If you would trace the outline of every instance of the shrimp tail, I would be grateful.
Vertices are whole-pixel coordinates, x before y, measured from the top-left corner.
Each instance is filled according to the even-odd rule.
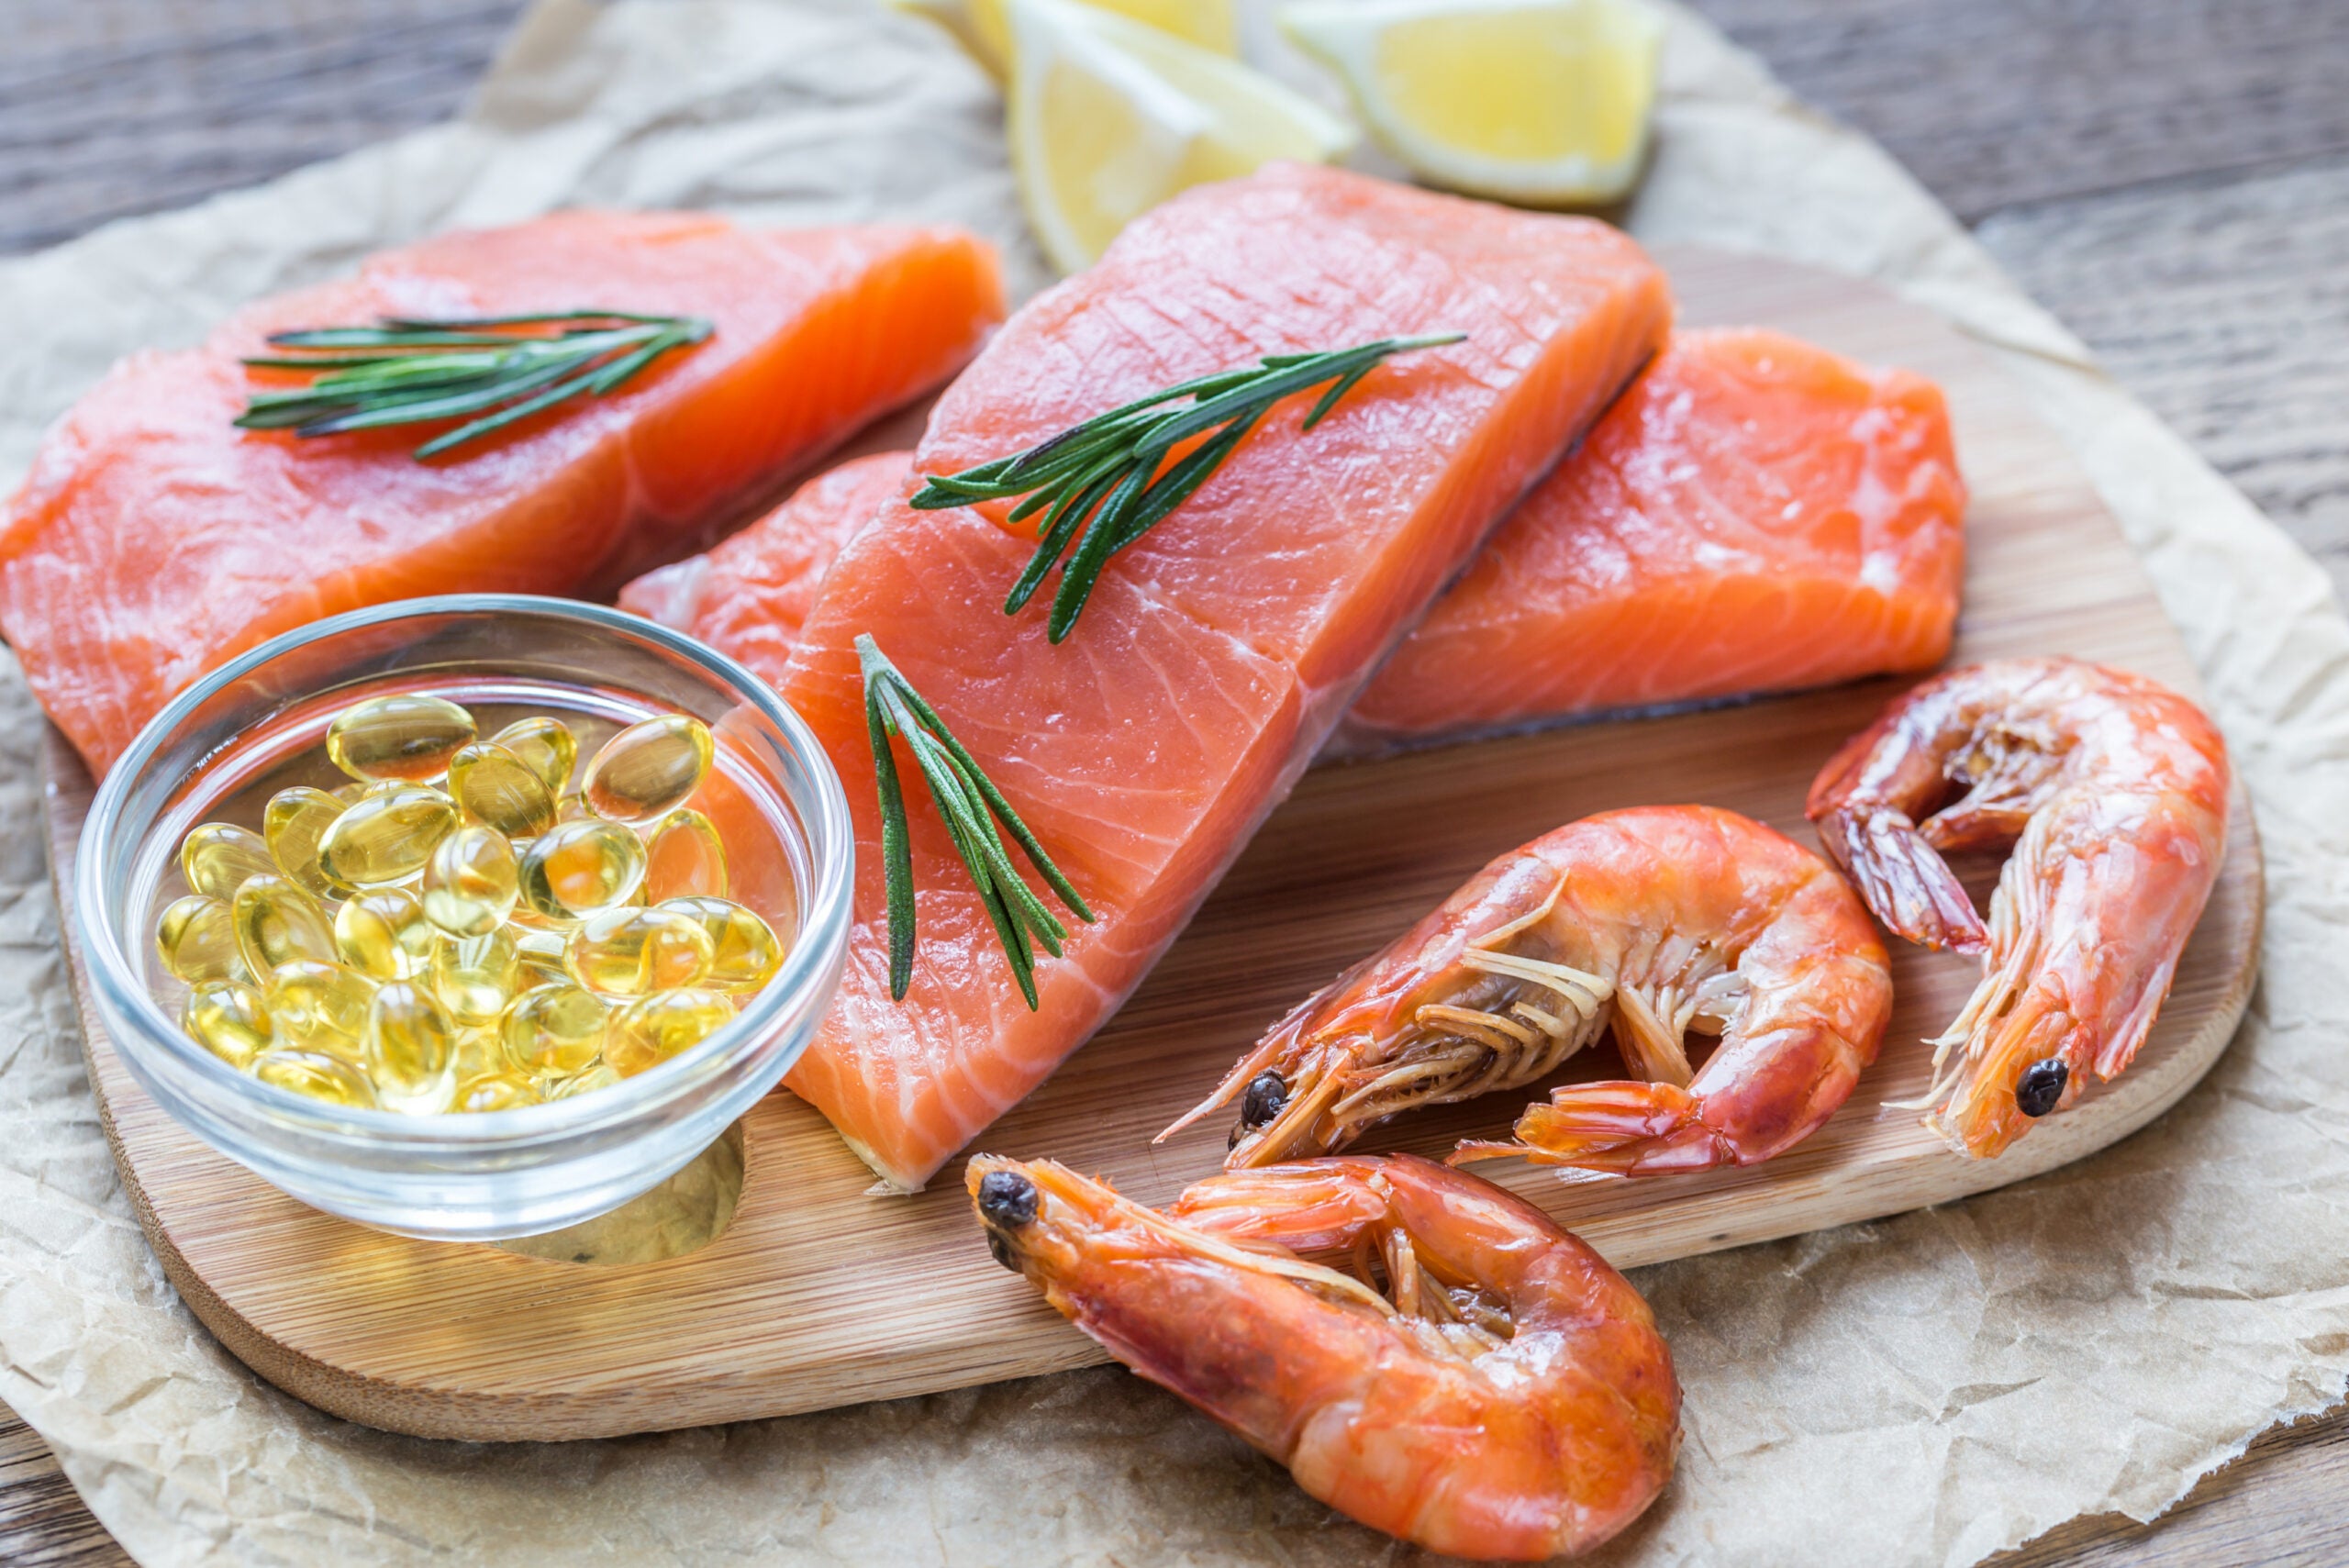
[[[1867,906],[1898,935],[1926,947],[1971,954],[1988,951],[1988,933],[1965,889],[1938,851],[1904,813],[1890,809],[1863,810],[1841,806],[1822,813],[1814,821],[1823,847],[1853,880]]]
[[[1464,1141],[1448,1159],[1454,1165],[1489,1158],[1521,1156],[1536,1163],[1571,1166],[1621,1174],[1650,1174],[1698,1170],[1741,1162],[1732,1141],[1706,1119],[1706,1097],[1666,1083],[1621,1081],[1567,1085],[1553,1091],[1550,1102],[1530,1105],[1516,1124],[1514,1142]]]

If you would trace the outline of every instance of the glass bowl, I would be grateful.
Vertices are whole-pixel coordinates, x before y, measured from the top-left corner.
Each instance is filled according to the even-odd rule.
[[[777,1083],[807,1047],[839,981],[850,921],[853,851],[849,809],[838,777],[806,724],[748,670],[692,639],[618,610],[552,598],[479,594],[412,600],[335,617],[279,637],[203,678],[159,713],[106,776],[83,828],[74,908],[100,1024],[134,1076],[173,1117],[214,1148],[304,1203],[363,1224],[427,1240],[490,1240],[551,1230],[610,1210],[682,1168]],[[329,768],[318,745],[333,712],[362,697],[402,689],[441,692],[486,714],[553,711],[584,723],[614,727],[658,712],[689,712],[711,727],[718,756],[703,793],[722,787],[733,817],[728,849],[740,853],[740,825],[764,823],[774,841],[756,846],[769,874],[771,917],[796,929],[782,968],[729,1025],[675,1057],[602,1091],[505,1111],[426,1117],[333,1106],[253,1079],[186,1036],[155,992],[175,986],[154,954],[154,915],[180,888],[176,845],[192,826],[222,816],[256,827],[254,792],[294,781],[286,768]]]

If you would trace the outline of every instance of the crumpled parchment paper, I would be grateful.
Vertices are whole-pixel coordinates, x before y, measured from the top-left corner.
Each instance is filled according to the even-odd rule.
[[[2184,629],[2257,805],[2270,889],[2263,983],[2240,1037],[2207,1082],[2165,1119],[2114,1150],[2042,1179],[1944,1208],[1642,1272],[1687,1384],[1687,1442],[1669,1493],[1606,1557],[1616,1562],[1967,1563],[2085,1511],[2154,1516],[2267,1425],[2339,1399],[2349,1365],[2349,630],[2318,568],[2088,361],[1920,189],[1871,145],[1807,111],[1701,22],[1675,12],[1656,162],[1627,220],[1642,238],[1753,248],[1868,275],[1948,313],[1994,350],[2084,461]],[[0,1395],[47,1438],[97,1516],[146,1563],[1394,1563],[1425,1560],[1310,1503],[1268,1461],[1115,1367],[774,1422],[573,1445],[480,1447],[393,1438],[327,1418],[257,1382],[211,1340],[164,1284],[120,1191],[83,1076],[39,838],[35,709],[10,669],[0,683]],[[233,303],[347,267],[364,250],[450,224],[507,221],[561,203],[712,206],[777,222],[912,215],[967,222],[1005,244],[1019,284],[1043,280],[1004,167],[995,93],[940,35],[863,0],[544,0],[462,119],[183,213],[120,224],[0,272],[0,480],[14,483],[45,423],[120,351],[190,341]],[[1257,58],[1326,96],[1331,89],[1280,49],[1260,7],[1247,18]]]

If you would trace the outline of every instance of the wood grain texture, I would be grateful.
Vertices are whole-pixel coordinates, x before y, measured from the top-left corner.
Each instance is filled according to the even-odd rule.
[[[2028,289],[2084,338],[2111,372],[2326,565],[2345,602],[2349,597],[2349,156],[2254,178],[2222,181],[2203,178],[1998,215],[1981,226],[1979,237]]]
[[[2242,319],[2231,311],[2197,323],[2177,313],[2177,297],[2211,280],[2152,264],[2076,274],[2039,258],[2067,237],[2078,204],[2058,196],[2176,181],[2143,195],[2165,233],[2197,234],[2232,179],[2180,179],[2335,145],[2349,64],[2342,7],[2323,0],[2222,7],[2213,0],[2076,1],[2054,39],[2034,35],[2049,1],[1695,0],[1797,87],[1899,154],[1943,200],[1977,217],[2038,198],[2029,224],[1986,230],[2003,261],[2043,294],[2073,293],[2064,313],[2140,395]],[[65,238],[108,216],[171,207],[446,113],[494,50],[497,22],[466,23],[485,8],[518,14],[524,0],[11,0],[9,51],[0,70],[0,252]],[[2181,1564],[2343,1561],[2339,1497],[2349,1493],[2349,1410],[2270,1434],[2154,1526],[2108,1518],[2076,1520],[2002,1562]],[[2349,336],[2322,317],[2295,345],[2317,355],[2331,382],[2277,378],[2249,354],[2228,366],[2243,396],[2193,431],[2206,448],[2280,419],[2318,432],[2306,459],[2320,496],[2349,487],[2349,434],[2337,420],[2349,374]],[[0,1473],[0,1560],[17,1561],[38,1540],[47,1561],[110,1568],[126,1559],[49,1470],[28,1507],[11,1469]],[[271,107],[240,100],[239,72],[209,66],[213,42],[275,28],[311,63],[317,112],[288,131],[252,135]],[[2288,254],[2299,226],[2331,215],[2220,202],[2243,256]],[[65,72],[105,146],[62,147],[20,108]],[[471,63],[450,62],[433,89],[384,93],[444,41],[402,30],[414,18],[470,28]],[[2275,33],[2259,26],[2176,27],[2178,18],[2310,15],[2312,23],[2284,37],[2294,93],[2269,87]],[[2167,320],[2186,332],[2121,356],[2079,312],[2101,305],[2112,321]],[[2153,136],[2120,135],[2132,117],[2109,106],[2117,99],[2159,106],[2166,95],[2188,106]],[[2339,250],[2273,282],[2287,295],[2337,282]],[[192,169],[180,124],[207,128],[212,168]],[[335,139],[290,157],[276,143],[331,126]],[[0,1440],[38,1441],[0,1411]],[[2320,545],[2288,505],[2279,519],[2306,543]],[[2307,110],[2308,83],[2336,96]]]
[[[231,1351],[286,1390],[348,1418],[428,1437],[555,1440],[763,1417],[1055,1370],[1102,1359],[1102,1352],[991,1261],[968,1214],[957,1162],[915,1198],[867,1196],[869,1174],[808,1106],[773,1095],[745,1118],[748,1174],[732,1227],[702,1251],[647,1265],[582,1268],[487,1248],[417,1243],[362,1229],[296,1205],[171,1123],[132,1080],[83,1007],[84,1032],[102,1114],[143,1226],[188,1305]],[[1316,772],[1273,819],[1134,999],[1045,1085],[983,1136],[985,1149],[1061,1158],[1154,1204],[1217,1167],[1225,1127],[1205,1124],[1155,1148],[1149,1140],[1212,1086],[1262,1029],[1311,988],[1405,928],[1494,853],[1598,809],[1679,799],[1727,806],[1802,834],[1801,802],[1815,769],[1898,685],[1880,682],[1698,714],[1604,724]],[[1624,1267],[1896,1213],[2024,1178],[2125,1137],[2191,1088],[2230,1038],[2254,979],[2260,905],[2259,854],[2247,805],[2239,800],[2221,881],[2151,1040],[2132,1070],[1990,1162],[1960,1160],[1891,1102],[1914,1098],[1931,1079],[1929,1037],[1955,1014],[1980,973],[1974,962],[1903,948],[1894,955],[1897,1004],[1884,1054],[1845,1108],[1807,1142],[1765,1165],[1634,1181],[1490,1164],[1479,1170],[1546,1207]],[[1688,320],[1772,324],[1869,361],[1907,364],[1947,391],[1970,487],[1967,587],[1955,658],[2061,651],[2110,660],[2193,690],[2191,664],[2114,525],[2067,454],[1980,352],[1930,313],[1850,280],[1781,263],[1699,252],[1663,257]],[[1462,1137],[1495,1135],[1530,1095],[1513,1094],[1415,1116],[1364,1143],[1440,1155]],[[51,848],[64,906],[87,776],[51,742]],[[1571,1075],[1609,1072],[1605,1049]]]
[[[2337,0],[1693,0],[1701,12],[1764,57],[1786,83],[1812,105],[1845,118],[1876,139],[1968,223],[2005,207],[2191,174],[2262,168],[2349,150],[2349,97],[2341,72],[2349,46],[2349,7]]]

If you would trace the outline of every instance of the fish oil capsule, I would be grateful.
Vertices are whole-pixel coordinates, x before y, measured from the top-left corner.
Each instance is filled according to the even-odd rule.
[[[696,984],[706,989],[736,994],[756,993],[773,976],[784,958],[784,946],[765,921],[751,909],[720,897],[692,896],[665,900],[655,908],[686,915],[696,921],[711,940],[713,954],[710,969]]]
[[[700,811],[684,807],[662,817],[646,833],[647,855],[645,891],[648,902],[656,904],[676,897],[699,895],[723,898],[729,891],[728,865],[722,841],[714,824]]]
[[[206,981],[193,987],[183,1007],[182,1024],[185,1033],[232,1066],[244,1069],[274,1043],[273,1024],[262,994],[251,986],[235,981]]]
[[[338,964],[299,960],[280,964],[271,973],[263,995],[275,1035],[281,1044],[326,1053],[356,1062],[362,1057],[362,1039],[375,986],[365,978]]]
[[[621,1080],[620,1074],[607,1064],[599,1062],[580,1073],[568,1076],[546,1080],[540,1086],[542,1096],[549,1102],[574,1097],[618,1084]]]
[[[289,880],[273,873],[250,877],[238,890],[230,906],[234,931],[241,957],[253,976],[267,976],[280,964],[298,960],[331,963],[339,957],[333,929],[319,904]]]
[[[518,758],[537,774],[551,795],[561,796],[569,785],[576,760],[577,741],[573,732],[560,720],[544,716],[520,719],[497,731],[491,741]]]
[[[358,889],[399,883],[419,873],[440,844],[457,826],[457,810],[446,794],[422,785],[401,785],[386,791],[370,793],[345,809],[327,829],[319,846],[319,862],[326,875],[340,887]]]
[[[500,1028],[506,1059],[515,1070],[539,1076],[568,1076],[593,1065],[602,1050],[607,1022],[606,1007],[598,998],[566,977],[558,983],[537,985],[518,997],[502,1018]]]
[[[330,724],[326,739],[327,754],[336,766],[356,780],[424,783],[445,775],[453,755],[476,739],[476,722],[463,707],[443,699],[417,693],[370,698],[343,710]]]
[[[398,781],[354,781],[337,786],[328,793],[346,807],[373,795],[402,787]]]
[[[539,1103],[540,1098],[536,1084],[528,1074],[513,1072],[482,1073],[459,1084],[450,1109],[461,1113],[484,1113],[510,1109]]]
[[[444,933],[460,938],[483,936],[499,928],[512,912],[518,895],[518,864],[511,844],[503,833],[485,826],[466,826],[450,834],[433,851],[422,876],[420,903],[427,919]]]
[[[491,1024],[498,1019],[519,989],[520,969],[515,936],[502,925],[481,936],[442,940],[435,949],[431,971],[431,990],[455,1023],[471,1028]]]
[[[496,1025],[460,1027],[457,1031],[452,1074],[455,1083],[461,1085],[473,1078],[503,1073],[510,1070]]]
[[[557,823],[592,818],[596,815],[589,809],[581,793],[575,789],[562,793],[557,799]]]
[[[450,1017],[431,993],[411,980],[384,984],[373,997],[363,1035],[364,1061],[378,1102],[386,1107],[418,1114],[436,1114],[446,1108],[454,1093],[457,1038]]]
[[[265,840],[248,829],[223,823],[205,823],[191,831],[182,842],[181,863],[184,875],[192,891],[228,903],[245,881],[253,876],[279,873]]]
[[[483,825],[512,839],[530,838],[545,831],[556,822],[557,797],[532,766],[510,751],[494,742],[471,745],[459,751],[450,764],[448,792],[467,821]]]
[[[607,911],[590,917],[571,933],[566,950],[566,966],[574,981],[592,992],[609,996],[638,996],[650,992],[692,986],[707,973],[714,955],[710,939],[695,918],[678,912],[631,907]]]
[[[319,862],[319,844],[328,828],[346,807],[344,803],[324,790],[295,786],[279,792],[269,800],[263,817],[263,836],[277,870],[315,897],[329,900],[340,896],[341,890],[327,876]]]
[[[158,954],[166,971],[192,985],[208,981],[251,980],[238,947],[230,906],[217,898],[191,894],[173,902],[159,917],[156,937]]]
[[[587,808],[607,819],[633,824],[648,822],[681,806],[696,788],[711,764],[715,747],[707,727],[688,715],[670,714],[631,725],[608,740],[587,767],[580,789]]]
[[[567,924],[627,903],[641,886],[645,869],[644,845],[633,831],[616,823],[589,817],[560,824],[527,845],[519,855],[519,886],[522,904],[538,918]]]
[[[428,970],[438,938],[416,896],[405,889],[393,887],[361,893],[344,903],[335,915],[334,930],[338,957],[345,966],[378,983],[412,977]]]
[[[735,1015],[729,998],[711,991],[693,989],[663,989],[629,1002],[614,1015],[607,1031],[604,1051],[605,1062],[623,1077],[632,1076],[692,1047],[731,1021]]]
[[[251,1070],[256,1079],[308,1097],[351,1108],[372,1108],[377,1105],[377,1097],[368,1074],[354,1063],[322,1052],[286,1049],[270,1051],[254,1059]]]

